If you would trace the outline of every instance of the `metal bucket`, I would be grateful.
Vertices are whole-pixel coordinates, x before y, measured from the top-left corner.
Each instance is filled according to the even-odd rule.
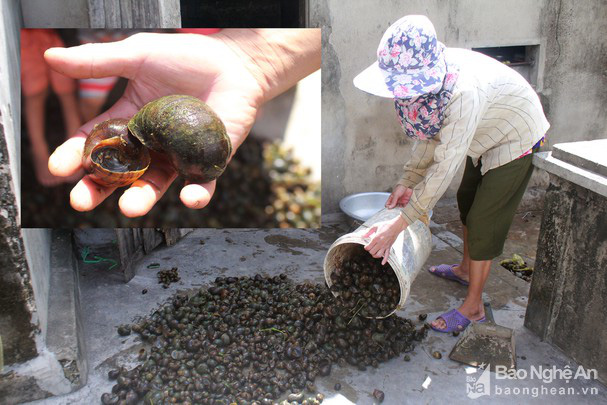
[[[390,254],[387,262],[396,275],[399,282],[400,292],[400,299],[396,308],[389,314],[380,318],[384,318],[403,308],[410,292],[410,287],[432,250],[432,237],[428,226],[429,218],[424,217],[409,226],[399,235],[391,248]],[[365,245],[369,242],[369,238],[363,238],[370,228],[379,222],[395,218],[400,213],[399,209],[386,209],[382,210],[373,216],[354,231],[338,238],[330,247],[324,261],[324,273],[327,286],[332,287],[331,275],[337,266],[341,265],[343,261],[360,252],[361,245]]]

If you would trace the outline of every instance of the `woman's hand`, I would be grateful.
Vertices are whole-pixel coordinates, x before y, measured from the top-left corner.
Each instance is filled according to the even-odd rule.
[[[379,222],[374,226],[363,236],[364,238],[371,237],[370,242],[364,248],[375,258],[383,258],[382,265],[387,263],[391,247],[400,233],[406,229],[408,225],[406,221],[399,215],[395,219]]]
[[[130,118],[146,103],[160,97],[172,94],[192,95],[206,102],[224,122],[235,152],[249,133],[260,105],[288,88],[320,66],[320,30],[226,30],[214,35],[140,33],[119,42],[83,45],[71,48],[52,48],[46,51],[45,58],[52,69],[73,78],[96,78],[110,76],[121,76],[130,80],[122,97],[107,111],[82,126],[76,134],[59,147],[50,157],[48,167],[53,175],[63,177],[72,176],[80,170],[85,138],[96,123],[112,118]],[[145,215],[164,194],[177,175],[169,161],[154,153],[149,169],[123,193],[119,201],[120,210],[127,218]],[[91,211],[116,189],[99,186],[86,176],[72,190],[69,202],[78,211]],[[181,191],[180,198],[186,207],[200,209],[208,204],[215,190],[216,180],[203,184],[187,184]]]
[[[408,203],[411,197],[413,190],[404,186],[398,183],[394,188],[385,205],[386,208],[393,208],[397,206],[401,207],[405,207]]]

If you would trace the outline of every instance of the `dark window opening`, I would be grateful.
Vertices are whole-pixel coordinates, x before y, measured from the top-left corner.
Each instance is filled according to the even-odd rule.
[[[537,86],[539,51],[539,45],[522,45],[520,46],[483,47],[476,48],[472,48],[472,50],[482,53],[495,59],[511,67],[518,72],[534,87]]]
[[[305,15],[307,0],[180,0],[182,25],[183,28],[277,28],[296,28],[305,27],[306,22]]]
[[[476,48],[472,50],[482,53],[508,65],[531,65],[534,61],[527,58],[527,46],[510,46],[506,47],[498,47]]]

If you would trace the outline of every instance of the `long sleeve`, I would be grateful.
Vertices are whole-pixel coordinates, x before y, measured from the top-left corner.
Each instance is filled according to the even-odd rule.
[[[483,108],[478,92],[470,92],[463,92],[454,97],[446,110],[442,129],[434,139],[427,141],[417,141],[427,143],[428,147],[422,155],[420,166],[428,159],[427,168],[422,171],[406,169],[405,175],[406,181],[416,180],[414,176],[423,174],[423,178],[414,186],[413,193],[409,202],[402,210],[401,214],[409,225],[433,208],[436,203],[444,193],[464,159],[474,136],[478,124],[481,118]],[[422,147],[416,145],[416,150]],[[431,153],[431,157],[425,156]]]
[[[408,188],[414,188],[419,182],[423,180],[428,168],[433,161],[434,152],[437,142],[433,140],[423,141],[417,140],[413,146],[411,159],[404,165],[404,171],[403,175],[397,184],[400,184]]]

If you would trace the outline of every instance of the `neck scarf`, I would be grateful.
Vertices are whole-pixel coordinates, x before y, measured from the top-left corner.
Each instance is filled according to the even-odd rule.
[[[444,110],[453,95],[452,91],[459,75],[459,70],[457,66],[447,63],[447,71],[441,89],[436,93],[429,93],[413,99],[395,99],[395,107],[403,129],[406,135],[414,139],[426,140],[434,138],[440,131],[444,117]]]

